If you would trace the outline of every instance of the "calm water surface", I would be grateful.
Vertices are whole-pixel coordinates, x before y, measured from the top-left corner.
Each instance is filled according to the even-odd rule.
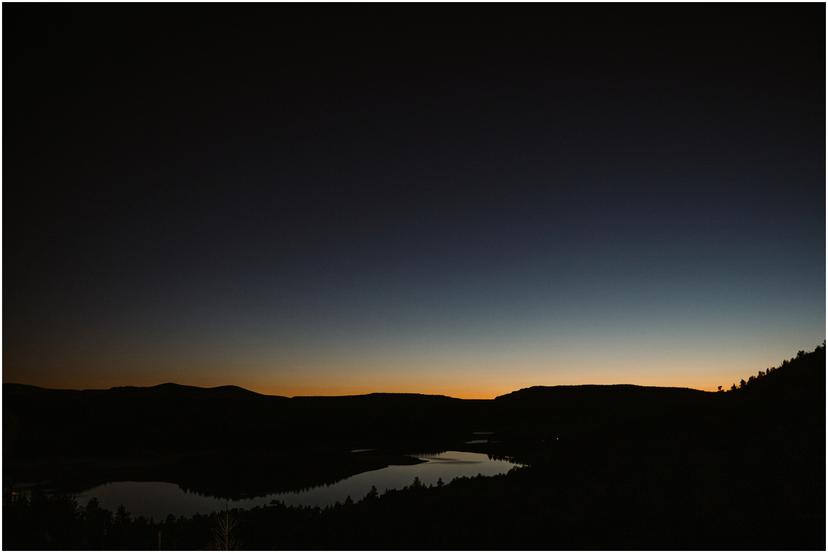
[[[121,504],[133,515],[143,515],[157,520],[165,518],[169,514],[176,516],[191,516],[197,513],[206,514],[229,507],[243,509],[268,504],[274,500],[293,506],[325,506],[344,501],[349,496],[355,501],[361,500],[375,486],[380,494],[387,490],[398,489],[411,484],[416,476],[425,485],[435,484],[440,477],[445,483],[462,476],[490,476],[506,473],[517,464],[506,461],[489,459],[486,454],[456,451],[447,451],[437,455],[415,456],[427,462],[415,465],[395,465],[355,475],[330,485],[321,486],[299,492],[280,493],[246,499],[229,501],[182,490],[177,484],[162,482],[133,482],[129,481],[108,483],[80,493],[77,497],[82,506],[91,498],[96,497],[103,508],[115,511]]]

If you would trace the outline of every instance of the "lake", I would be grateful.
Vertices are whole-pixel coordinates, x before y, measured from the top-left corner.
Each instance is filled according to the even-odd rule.
[[[519,465],[508,461],[490,459],[486,454],[458,451],[446,451],[436,455],[412,455],[426,462],[413,465],[392,465],[381,469],[364,472],[341,480],[333,484],[320,486],[297,492],[287,492],[237,500],[227,500],[186,491],[176,484],[165,482],[141,482],[127,481],[107,483],[77,494],[78,501],[83,506],[93,497],[98,499],[102,508],[114,511],[122,504],[134,516],[143,515],[157,520],[164,519],[169,514],[188,517],[197,513],[208,514],[228,507],[246,509],[268,504],[272,501],[279,501],[292,506],[314,506],[323,507],[344,501],[350,496],[353,501],[361,500],[374,485],[380,494],[392,489],[399,489],[411,484],[416,476],[426,486],[437,483],[440,478],[445,484],[458,477],[487,476],[502,474]]]

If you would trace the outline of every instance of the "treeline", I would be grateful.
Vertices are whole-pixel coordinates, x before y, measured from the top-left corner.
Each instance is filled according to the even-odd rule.
[[[795,373],[795,380],[786,384],[809,385],[808,376],[819,376],[818,372],[821,359],[822,369],[825,369],[825,340],[822,345],[818,346],[810,353],[803,350],[798,351],[796,356],[785,360],[778,366],[758,371],[756,375],[751,375],[747,380],[741,379],[738,384],[733,383],[727,391],[722,386],[718,386],[718,392],[735,392],[748,389],[754,390],[758,388],[763,388],[775,382],[781,382],[780,371],[784,374]]]
[[[323,525],[331,529],[330,521],[336,519],[347,520],[349,524],[382,501],[410,501],[426,490],[443,488],[444,484],[440,478],[435,485],[426,486],[416,476],[412,484],[399,490],[390,490],[381,495],[374,486],[365,497],[355,502],[349,497],[326,508],[286,506],[280,502],[248,510],[232,509],[209,514],[197,514],[191,517],[168,516],[162,522],[142,516],[133,516],[122,505],[114,512],[102,508],[94,497],[81,506],[72,494],[47,494],[35,487],[26,493],[6,491],[3,498],[4,522],[4,549],[19,550],[173,550],[302,548],[313,542],[312,537]]]
[[[785,450],[737,447],[727,452],[680,442],[680,447],[609,451],[600,444],[589,450],[560,449],[559,454],[545,464],[513,470],[506,475],[457,479],[445,485],[424,486],[417,481],[405,489],[345,502],[325,509],[276,505],[159,521],[102,510],[94,501],[79,507],[71,498],[38,496],[6,503],[4,510],[4,549],[250,549],[660,549],[824,549],[825,524],[824,488],[812,479],[821,461],[792,456]]]

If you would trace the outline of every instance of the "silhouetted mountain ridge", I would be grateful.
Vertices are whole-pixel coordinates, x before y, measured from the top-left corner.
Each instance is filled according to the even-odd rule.
[[[598,442],[608,447],[648,447],[678,440],[717,440],[724,444],[734,435],[744,439],[776,429],[803,442],[823,424],[825,375],[824,346],[787,362],[734,393],[707,392],[685,388],[620,385],[537,386],[512,392],[491,400],[464,400],[440,395],[384,393],[344,396],[269,396],[234,386],[207,388],[168,383],[147,387],[119,387],[107,390],[55,390],[20,384],[4,384],[4,459],[8,473],[18,479],[60,478],[73,481],[91,478],[130,479],[160,478],[204,487],[220,473],[233,475],[223,487],[249,490],[257,482],[267,482],[269,489],[336,478],[392,462],[411,462],[399,456],[410,451],[431,451],[463,447],[511,457],[528,464],[555,454],[548,444],[564,442],[575,448],[587,448]],[[349,451],[364,448],[376,449],[389,457],[355,457]],[[491,443],[469,444],[475,431],[492,432]]]
[[[578,396],[602,395],[635,396],[656,393],[662,393],[668,395],[695,395],[712,393],[706,391],[685,387],[672,387],[646,386],[630,384],[584,384],[580,385],[531,386],[498,396],[494,400],[516,400],[542,397],[553,398],[567,395]]]
[[[108,390],[119,392],[144,393],[169,394],[199,394],[207,396],[210,395],[217,397],[252,398],[255,397],[284,398],[284,396],[276,396],[261,394],[239,386],[233,385],[225,385],[213,387],[200,387],[169,382],[147,387],[129,386],[113,387]]]
[[[107,388],[92,388],[82,389],[45,387],[27,384],[10,382],[3,385],[10,390],[21,391],[27,389],[34,393],[35,391],[63,393],[89,393],[116,392],[139,393],[192,394],[214,395],[215,397],[228,396],[310,400],[365,399],[385,400],[390,399],[432,399],[460,401],[460,399],[442,394],[436,394],[401,392],[373,392],[362,394],[332,395],[307,395],[289,396],[266,394],[258,392],[236,385],[224,385],[212,387],[203,387],[169,382],[148,386],[118,386]]]
[[[310,395],[288,396],[264,394],[234,385],[225,385],[213,387],[202,387],[169,382],[150,386],[120,386],[103,389],[85,389],[51,388],[19,383],[4,383],[4,389],[16,393],[70,393],[99,394],[107,392],[122,393],[139,393],[190,396],[200,395],[211,396],[217,399],[224,397],[252,397],[307,401],[368,400],[386,401],[391,400],[414,401],[418,400],[459,402],[466,401],[492,401],[490,400],[468,400],[441,394],[435,394],[400,392],[373,392],[362,394],[334,395]],[[515,400],[544,397],[551,399],[568,395],[585,397],[593,395],[641,395],[653,393],[676,394],[709,394],[713,392],[680,387],[647,386],[628,384],[586,384],[584,385],[538,385],[520,389],[495,397],[494,400]]]

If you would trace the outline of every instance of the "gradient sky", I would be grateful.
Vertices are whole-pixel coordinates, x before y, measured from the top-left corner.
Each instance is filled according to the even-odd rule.
[[[407,391],[488,398],[533,384],[630,383],[716,389],[817,345],[825,338],[825,8],[823,4],[686,5],[358,6],[283,5],[5,5],[4,9],[3,380],[53,387],[90,388],[175,382],[204,386],[235,384],[266,393],[290,395]]]

